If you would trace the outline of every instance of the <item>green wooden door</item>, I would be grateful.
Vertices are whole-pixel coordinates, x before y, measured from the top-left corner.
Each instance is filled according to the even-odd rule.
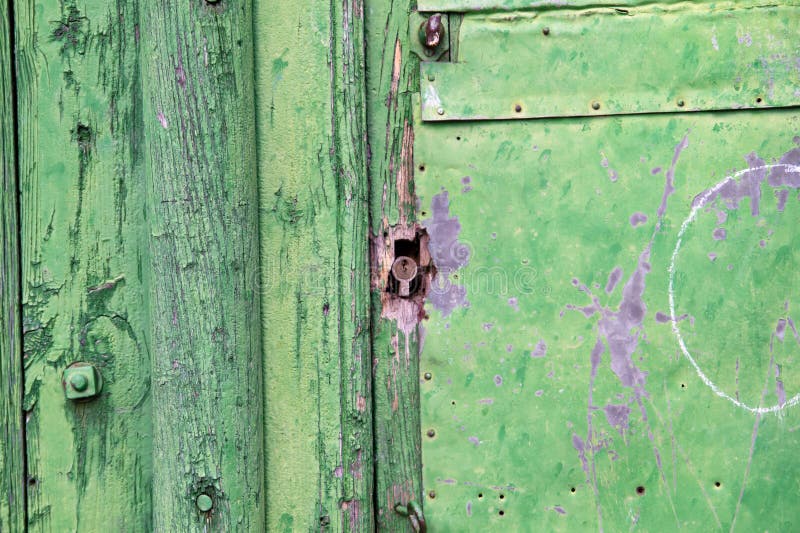
[[[796,526],[798,397],[797,264],[800,51],[795,4],[729,3],[473,0],[400,1],[312,2],[205,0],[16,0],[0,4],[0,194],[0,371],[1,381],[0,531],[415,531],[440,531],[795,530]],[[430,50],[420,40],[420,26],[438,12],[441,28],[429,27]]]
[[[416,190],[436,272],[427,295],[420,365],[421,427],[425,514],[430,531],[564,531],[793,530],[797,528],[798,364],[798,218],[800,214],[800,136],[797,6],[750,8],[731,4],[615,5],[493,13],[492,9],[522,6],[491,2],[431,2],[425,9],[469,12],[449,17],[451,61],[422,63],[420,103],[415,123]]]

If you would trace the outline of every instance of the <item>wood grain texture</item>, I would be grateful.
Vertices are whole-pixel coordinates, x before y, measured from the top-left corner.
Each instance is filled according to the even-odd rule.
[[[113,530],[137,531],[150,529],[151,450],[149,359],[145,342],[146,326],[141,278],[143,205],[140,111],[138,96],[137,8],[133,2],[98,0],[53,2],[22,0],[15,2],[19,159],[22,229],[22,263],[26,430],[28,471],[28,530],[35,531]],[[99,398],[81,404],[66,400],[60,379],[65,366],[77,361],[93,363],[106,382]]]
[[[253,45],[252,14],[249,2],[173,1],[152,2],[141,14],[141,42],[143,57],[144,128],[146,137],[147,203],[149,254],[144,276],[148,287],[153,379],[154,467],[153,514],[155,531],[262,531],[264,521],[262,386],[258,260],[258,199],[255,166],[253,104]],[[194,503],[199,494],[212,496],[212,511],[202,514]]]
[[[256,7],[257,119],[261,210],[262,268],[266,404],[266,481],[270,494],[267,504],[268,531],[373,531],[372,480],[371,356],[369,351],[368,194],[366,175],[363,6],[360,1],[327,3],[261,2]]]
[[[25,512],[24,457],[24,437],[22,429],[22,362],[20,309],[18,200],[16,166],[15,131],[12,72],[13,68],[11,15],[8,2],[3,2],[0,6],[0,118],[2,125],[0,132],[0,377],[0,483],[0,491],[4,496],[0,498],[0,531],[20,531],[24,528]]]
[[[369,169],[371,185],[370,205],[372,230],[375,236],[372,257],[373,280],[372,299],[374,378],[374,414],[376,513],[378,526],[381,531],[411,531],[409,520],[393,511],[396,504],[406,504],[412,500],[422,503],[420,423],[419,418],[419,327],[407,333],[399,328],[396,320],[382,318],[381,292],[385,290],[385,277],[380,274],[388,271],[393,252],[392,243],[386,239],[409,228],[415,220],[412,112],[412,93],[418,91],[418,60],[410,51],[408,32],[410,5],[408,0],[372,3],[367,13],[368,50],[367,59],[368,119],[371,160]]]

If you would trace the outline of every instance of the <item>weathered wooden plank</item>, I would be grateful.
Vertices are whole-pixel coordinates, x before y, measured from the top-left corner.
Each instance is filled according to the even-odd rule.
[[[368,118],[370,150],[371,222],[374,244],[372,250],[372,301],[375,421],[375,458],[376,512],[379,529],[389,531],[410,530],[409,520],[395,512],[395,506],[413,501],[422,502],[421,481],[419,405],[419,332],[417,327],[399,326],[396,318],[382,318],[386,275],[393,259],[393,239],[414,234],[415,210],[413,188],[413,168],[412,93],[418,91],[418,60],[410,51],[408,32],[411,1],[401,0],[390,2],[370,2],[366,19],[369,45],[367,51]]]
[[[137,531],[150,529],[150,384],[140,263],[145,254],[138,234],[144,219],[138,95],[137,8],[135,2],[102,0],[56,2],[23,0],[15,2],[21,213],[26,432],[27,436],[29,531],[117,530]],[[64,368],[77,360],[94,364],[105,381],[100,397],[82,404],[66,400],[61,381]]]
[[[258,262],[257,184],[255,175],[252,12],[249,3],[190,1],[151,2],[141,16],[143,63],[142,72],[146,150],[149,257],[144,274],[148,284],[153,377],[154,469],[153,514],[155,531],[261,531],[264,523],[262,388]],[[205,512],[195,502],[203,493],[211,498],[211,509]]]
[[[21,531],[24,527],[25,511],[24,457],[22,422],[22,364],[19,277],[19,239],[14,110],[12,73],[13,65],[10,3],[5,2],[0,5],[0,118],[2,125],[0,132],[0,377],[0,457],[0,491],[4,496],[0,498],[0,531]]]
[[[261,218],[264,345],[265,357],[266,481],[270,494],[266,510],[268,531],[303,531],[313,529],[344,531],[369,531],[373,530],[371,409],[369,336],[368,213],[365,143],[363,6],[361,1],[302,4],[287,1],[256,4],[256,63],[263,66],[257,70],[257,125],[262,214]]]

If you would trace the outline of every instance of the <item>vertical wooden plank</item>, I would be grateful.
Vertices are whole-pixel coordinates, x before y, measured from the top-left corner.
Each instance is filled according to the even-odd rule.
[[[371,160],[369,169],[371,185],[370,209],[374,244],[372,251],[373,296],[372,319],[373,326],[376,514],[381,531],[410,531],[409,519],[394,512],[395,505],[414,501],[422,503],[419,401],[419,327],[400,328],[396,319],[382,317],[386,275],[393,259],[393,239],[414,234],[415,208],[413,185],[414,162],[413,157],[412,94],[418,91],[418,59],[410,51],[408,32],[411,4],[410,0],[394,0],[390,2],[369,2],[366,19],[368,45],[367,52],[368,118]]]
[[[145,278],[148,284],[153,378],[154,424],[154,530],[159,531],[261,531],[264,525],[262,383],[258,261],[258,199],[255,169],[253,95],[253,29],[250,2],[168,0],[149,4],[141,13],[143,61],[144,124],[146,137],[147,207],[150,246]],[[199,495],[210,496],[210,511],[196,504]]]
[[[271,531],[373,531],[372,482],[372,434],[369,337],[368,211],[365,130],[363,3],[333,0],[329,3],[259,2],[256,9],[257,119],[261,202],[262,272],[265,359],[267,484],[271,495],[267,503],[267,529]]]
[[[13,64],[10,3],[3,1],[0,5],[0,119],[2,123],[0,134],[0,374],[0,425],[0,491],[4,496],[0,498],[0,531],[23,531],[25,517],[24,452],[22,424],[22,364],[19,277],[19,231],[18,224],[16,158],[12,68]]]
[[[141,123],[139,99],[138,11],[135,1],[91,0],[75,1],[17,0],[15,4],[21,210],[25,395],[28,477],[29,531],[151,530],[150,374],[146,341],[146,317],[141,279],[143,180],[141,163]],[[77,360],[94,364],[105,380],[100,397],[81,403],[66,400],[61,381],[64,368]]]

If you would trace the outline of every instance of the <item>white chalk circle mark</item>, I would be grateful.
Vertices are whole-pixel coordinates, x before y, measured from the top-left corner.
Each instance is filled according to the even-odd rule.
[[[675,263],[680,250],[685,232],[694,221],[699,210],[706,206],[707,202],[716,195],[723,186],[747,173],[775,168],[783,168],[792,173],[800,173],[800,166],[787,164],[774,164],[745,169],[725,178],[707,191],[692,208],[689,215],[682,224],[678,234],[677,242],[672,255],[669,267],[669,283],[668,290],[669,306],[672,328],[682,352],[694,368],[701,379],[716,395],[729,401],[738,407],[756,414],[774,413],[796,405],[800,402],[800,392],[784,403],[766,407],[752,407],[732,397],[717,387],[703,372],[687,348],[676,320],[674,291]]]

